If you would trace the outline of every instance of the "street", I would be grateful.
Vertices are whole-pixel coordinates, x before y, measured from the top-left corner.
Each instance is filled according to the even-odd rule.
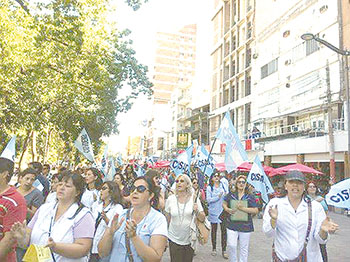
[[[330,216],[340,227],[339,231],[332,235],[327,245],[328,257],[330,262],[350,262],[350,250],[349,246],[350,234],[350,218],[342,215],[331,212]],[[262,262],[271,261],[271,253],[272,239],[268,239],[262,232],[262,219],[254,218],[254,222],[255,232],[251,235],[248,261],[257,262]],[[198,245],[197,254],[193,261],[202,262],[208,262],[213,261],[217,262],[222,261],[227,261],[221,255],[220,243],[217,244],[217,249],[218,253],[215,257],[211,255],[211,240],[204,246]],[[169,252],[168,249],[163,257],[163,261],[170,261]],[[220,240],[220,232],[218,232],[218,243]]]

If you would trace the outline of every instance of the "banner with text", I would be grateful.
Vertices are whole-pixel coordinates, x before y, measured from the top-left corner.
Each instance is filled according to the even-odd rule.
[[[335,184],[330,188],[329,192],[325,197],[327,204],[330,205],[341,208],[345,208],[350,209],[350,178],[347,179],[342,181]]]
[[[192,145],[186,149],[183,153],[179,154],[177,158],[172,160],[170,164],[171,169],[173,170],[176,176],[176,177],[181,174],[189,173],[192,157],[193,145]]]

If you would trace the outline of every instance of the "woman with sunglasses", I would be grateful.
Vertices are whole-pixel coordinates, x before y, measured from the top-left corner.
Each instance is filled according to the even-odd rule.
[[[89,262],[108,261],[108,260],[100,258],[98,254],[98,244],[103,235],[103,234],[109,223],[117,213],[118,215],[123,212],[123,208],[121,204],[120,205],[121,200],[121,196],[119,188],[115,183],[111,181],[107,181],[102,184],[100,194],[100,198],[101,202],[94,202],[92,208],[92,212],[94,216],[95,220],[95,233]]]
[[[168,231],[169,237],[169,245],[171,262],[189,262],[193,260],[194,248],[191,236],[191,226],[193,215],[194,213],[200,221],[204,221],[205,217],[202,206],[198,198],[195,199],[198,200],[194,203],[195,197],[193,193],[192,184],[190,178],[186,175],[179,175],[175,181],[176,185],[175,190],[175,194],[170,195],[165,204],[165,212],[169,225]]]
[[[209,181],[209,185],[206,190],[206,197],[208,204],[208,219],[211,223],[211,230],[212,252],[212,256],[217,256],[216,245],[216,241],[218,223],[219,225],[220,223],[221,233],[222,256],[226,259],[229,257],[226,252],[227,238],[226,225],[225,221],[220,221],[219,217],[223,210],[222,206],[224,198],[228,193],[224,184],[220,180],[220,175],[217,171],[211,175]]]
[[[155,189],[152,182],[148,178],[142,177],[137,177],[130,189],[130,194],[131,208],[123,211],[121,215],[116,215],[110,222],[103,236],[98,245],[98,250],[100,257],[110,257],[109,261],[117,262],[132,261],[136,262],[141,261],[161,261],[165,248],[167,236],[167,224],[164,215],[152,208],[151,203],[152,199],[157,197]]]
[[[223,203],[223,207],[226,212],[230,214],[227,219],[227,244],[228,256],[230,261],[236,261],[244,262],[248,261],[248,253],[250,237],[251,233],[254,229],[252,218],[252,214],[258,214],[258,210],[257,205],[255,199],[252,195],[248,193],[248,188],[246,185],[246,177],[243,175],[239,175],[236,180],[234,193],[231,191],[225,198]],[[247,221],[238,221],[231,219],[231,215],[234,215],[238,210],[248,214],[248,218]],[[233,201],[237,201],[242,200],[247,201],[247,208],[239,201],[233,208]],[[240,245],[239,259],[237,260],[237,252],[238,240]]]
[[[318,190],[318,188],[314,182],[309,182],[308,184],[307,182],[306,188],[308,197],[313,201],[315,201],[319,202],[322,206],[326,214],[328,213],[328,206],[326,202],[323,197],[317,194]],[[328,257],[326,248],[326,244],[320,244],[320,249],[323,261],[323,262],[327,262],[328,261]]]
[[[89,209],[83,206],[80,201],[86,185],[84,179],[78,174],[67,171],[63,171],[61,180],[57,186],[57,203],[48,203],[41,206],[35,214],[26,228],[25,223],[15,223],[12,227],[11,231],[14,237],[17,241],[18,245],[25,247],[31,244],[50,247],[53,261],[59,262],[68,261],[74,262],[87,261],[87,256],[91,248],[95,224],[93,217]]]

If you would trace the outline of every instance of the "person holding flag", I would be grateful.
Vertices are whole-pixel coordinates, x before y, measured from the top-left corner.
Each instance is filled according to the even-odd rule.
[[[294,261],[323,262],[320,250],[319,244],[324,244],[327,242],[329,233],[333,233],[338,229],[338,225],[332,222],[326,215],[320,203],[316,201],[312,201],[306,196],[305,187],[306,180],[304,174],[299,171],[293,170],[286,173],[284,186],[285,192],[280,198],[272,198],[266,207],[263,219],[263,232],[269,237],[274,237],[274,242],[272,252],[272,262]]]
[[[254,228],[252,219],[252,215],[259,213],[256,202],[253,196],[248,193],[245,176],[241,175],[236,178],[235,188],[234,192],[231,191],[225,198],[223,204],[223,208],[229,215],[227,218],[227,249],[230,262],[234,262],[238,261],[243,262],[248,262],[248,254],[249,244],[251,232],[253,232]],[[238,239],[239,241],[240,250],[239,254],[239,258],[237,261],[237,253]],[[240,214],[240,217],[237,215]]]

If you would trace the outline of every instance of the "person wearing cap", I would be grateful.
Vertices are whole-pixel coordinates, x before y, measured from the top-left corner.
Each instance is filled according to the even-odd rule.
[[[304,174],[298,171],[290,171],[285,175],[284,193],[279,197],[271,199],[266,208],[263,219],[263,232],[269,237],[273,237],[274,239],[272,254],[272,261],[276,262],[289,261],[297,259],[307,259],[308,262],[323,262],[320,251],[319,244],[325,244],[329,237],[329,233],[333,233],[338,229],[338,225],[332,222],[326,215],[323,208],[320,203],[316,201],[312,201],[306,196],[305,187],[306,180]],[[304,247],[304,242],[307,245]],[[309,212],[311,215],[309,218]]]

